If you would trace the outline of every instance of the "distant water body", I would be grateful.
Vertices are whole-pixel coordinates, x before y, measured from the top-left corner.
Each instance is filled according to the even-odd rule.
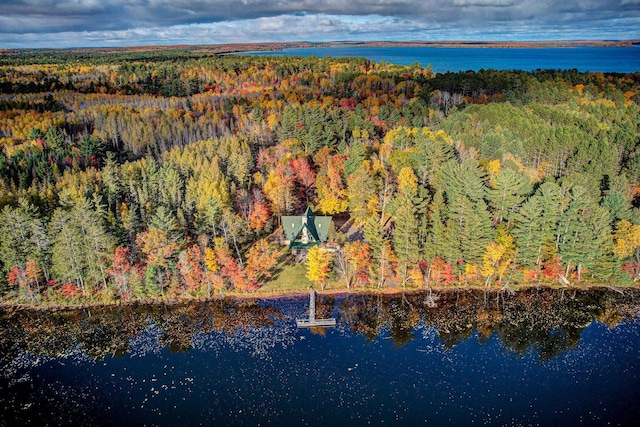
[[[532,71],[538,69],[576,69],[580,71],[629,73],[640,72],[640,46],[634,47],[583,47],[561,48],[461,48],[435,47],[333,47],[311,48],[295,48],[274,52],[252,52],[251,55],[273,55],[335,57],[363,57],[377,62],[384,61],[396,64],[407,65],[417,61],[424,66],[431,65],[434,72],[461,71],[487,69]]]

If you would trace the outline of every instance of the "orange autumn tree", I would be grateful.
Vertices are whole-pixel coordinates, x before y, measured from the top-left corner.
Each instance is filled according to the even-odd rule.
[[[452,265],[448,263],[441,257],[437,257],[432,260],[429,271],[429,278],[433,284],[437,286],[444,285],[450,285],[455,283],[456,277],[454,270]]]
[[[254,288],[259,287],[259,282],[271,277],[271,271],[277,264],[282,253],[282,251],[268,243],[266,239],[261,239],[249,249],[247,254],[245,271],[248,279]]]
[[[264,194],[271,203],[271,211],[277,215],[282,215],[293,210],[297,203],[297,199],[294,194],[294,182],[291,169],[284,164],[280,163],[274,169],[269,172],[263,187]]]
[[[242,292],[249,290],[250,284],[247,278],[244,270],[240,264],[232,257],[231,252],[224,238],[214,238],[215,255],[216,261],[220,268],[220,275],[227,280],[230,288]]]
[[[205,272],[203,264],[204,260],[201,248],[196,243],[186,250],[181,252],[177,266],[181,274],[185,284],[185,290],[188,295],[194,296],[202,292],[205,279]]]
[[[305,157],[291,159],[289,165],[293,172],[297,186],[298,197],[306,204],[310,203],[314,196],[314,192],[316,184],[316,175],[311,166]]]
[[[370,279],[370,269],[372,264],[370,247],[368,243],[361,241],[353,241],[345,244],[343,248],[347,262],[351,266],[353,273],[354,285],[366,285]]]
[[[8,282],[17,288],[17,294],[19,300],[27,299],[34,303],[39,296],[38,279],[40,272],[34,260],[30,258],[27,259],[25,268],[16,265],[11,268],[8,277]]]
[[[168,267],[168,261],[175,253],[179,248],[178,243],[170,236],[170,232],[151,226],[147,231],[139,234],[136,239],[136,243],[141,252],[146,255],[146,260],[147,264],[152,264],[159,267]]]
[[[256,201],[253,206],[253,209],[249,215],[249,225],[254,231],[258,232],[263,229],[269,218],[271,214],[268,204],[262,201]]]

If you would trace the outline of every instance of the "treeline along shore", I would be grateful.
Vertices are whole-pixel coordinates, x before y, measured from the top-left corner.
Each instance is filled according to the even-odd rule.
[[[471,287],[509,289],[536,286],[634,286],[640,278],[640,74],[582,73],[574,70],[496,71],[437,73],[418,64],[401,66],[358,58],[333,59],[220,55],[200,46],[114,50],[18,51],[0,57],[0,292],[3,304],[60,305],[199,298],[246,293],[278,294],[303,291],[311,284],[326,290],[453,288]],[[324,244],[293,252],[285,243],[282,216],[301,215],[308,206],[314,214],[333,217]]]
[[[133,46],[124,47],[46,49],[18,49],[0,48],[1,55],[10,57],[9,62],[13,62],[18,57],[23,61],[41,62],[45,63],[52,62],[47,55],[82,55],[89,57],[98,54],[122,54],[127,52],[144,53],[155,52],[188,53],[196,55],[217,55],[250,52],[280,51],[285,49],[321,47],[461,47],[477,48],[482,47],[507,48],[555,48],[588,47],[630,47],[640,44],[640,39],[636,40],[578,40],[522,41],[487,41],[483,42],[475,41],[423,41],[419,40],[409,41],[345,41],[323,42],[278,42],[184,45]]]

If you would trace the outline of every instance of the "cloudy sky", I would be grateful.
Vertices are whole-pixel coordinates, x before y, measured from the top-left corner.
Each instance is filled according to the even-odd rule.
[[[0,0],[0,48],[29,47],[71,47],[229,43],[234,42],[371,40],[473,40],[477,41],[599,39],[640,39],[640,0],[233,0]]]

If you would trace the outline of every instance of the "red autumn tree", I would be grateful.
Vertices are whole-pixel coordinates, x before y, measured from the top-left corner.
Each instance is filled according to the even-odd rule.
[[[550,279],[556,279],[560,276],[564,274],[564,270],[560,262],[560,257],[555,257],[543,263],[543,268],[542,272],[544,276]]]
[[[451,264],[445,262],[445,260],[440,257],[437,257],[432,260],[430,271],[430,278],[436,286],[443,285],[450,285],[454,283],[456,279],[455,273]]]
[[[127,298],[131,296],[130,284],[132,271],[133,267],[130,261],[130,248],[118,246],[110,257],[111,261],[111,268],[106,271],[111,277],[117,293],[122,298]]]
[[[290,161],[290,166],[294,174],[296,182],[298,185],[298,195],[301,200],[304,200],[304,204],[308,204],[313,197],[316,183],[316,175],[306,158],[303,157],[299,158],[295,158]]]
[[[627,260],[621,269],[625,272],[631,275],[635,283],[636,282],[640,280],[640,262],[639,262],[635,260]]]

